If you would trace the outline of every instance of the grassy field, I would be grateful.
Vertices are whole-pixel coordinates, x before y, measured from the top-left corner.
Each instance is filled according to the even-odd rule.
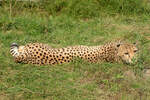
[[[143,70],[146,68],[150,68],[150,21],[149,8],[144,4],[148,4],[146,1],[142,3],[138,0],[107,0],[86,0],[86,2],[83,0],[57,0],[54,2],[51,0],[37,3],[31,2],[18,2],[4,1],[0,2],[0,73],[0,100],[150,100],[150,76],[148,80],[143,74]],[[19,64],[15,63],[9,51],[11,43],[15,42],[22,45],[33,42],[39,42],[48,44],[53,47],[63,47],[75,45],[101,45],[105,43],[117,39],[122,39],[130,43],[138,42],[138,47],[140,50],[138,63],[135,65],[130,65],[104,62],[99,64],[93,64],[80,60],[80,59],[70,63],[66,64],[51,66],[40,66],[25,64]]]

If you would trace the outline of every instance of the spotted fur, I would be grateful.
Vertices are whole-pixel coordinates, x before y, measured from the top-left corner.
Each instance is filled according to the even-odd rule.
[[[137,47],[133,44],[118,42],[111,42],[104,45],[96,46],[85,46],[81,45],[77,46],[72,46],[64,48],[51,48],[50,46],[40,43],[31,43],[27,44],[24,46],[19,46],[15,43],[12,43],[10,51],[16,62],[27,63],[43,65],[47,65],[60,64],[70,62],[76,58],[80,58],[86,60],[90,62],[100,62],[104,61],[109,62],[117,62],[132,63],[132,59],[136,58],[137,51],[138,51]]]

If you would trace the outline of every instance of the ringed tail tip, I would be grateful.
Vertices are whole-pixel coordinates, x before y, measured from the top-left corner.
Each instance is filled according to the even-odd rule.
[[[10,47],[19,47],[17,43],[12,43]]]

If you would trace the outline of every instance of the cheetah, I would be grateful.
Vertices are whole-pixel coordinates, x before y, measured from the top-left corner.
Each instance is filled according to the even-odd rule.
[[[133,63],[133,59],[135,59],[137,54],[138,49],[135,44],[132,44],[118,41],[116,42],[111,42],[103,45],[95,46],[86,46],[82,45],[65,47],[66,48],[53,48],[45,44],[39,43],[29,43],[23,46],[20,46],[16,43],[12,43],[10,48],[10,52],[11,54],[14,58],[15,62],[21,63],[25,63],[41,65],[49,65],[60,64],[70,62],[74,60],[76,58],[80,58],[89,62],[93,63],[105,61],[106,62],[122,62],[128,64],[129,64]]]

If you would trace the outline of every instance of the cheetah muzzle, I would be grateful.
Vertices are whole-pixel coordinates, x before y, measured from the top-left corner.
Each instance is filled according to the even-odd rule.
[[[39,43],[31,43],[27,44],[24,46],[20,46],[16,43],[12,43],[11,45],[10,52],[13,57],[14,57],[16,63],[17,62],[26,63],[43,65],[47,65],[60,64],[70,62],[76,58],[80,58],[93,63],[105,61],[108,62],[121,62],[129,64],[133,63],[133,60],[137,58],[137,52],[138,50],[135,44],[124,43],[120,42],[111,42],[104,45],[96,46],[85,46],[81,45],[77,46],[72,46],[64,48],[53,48],[45,44]]]

